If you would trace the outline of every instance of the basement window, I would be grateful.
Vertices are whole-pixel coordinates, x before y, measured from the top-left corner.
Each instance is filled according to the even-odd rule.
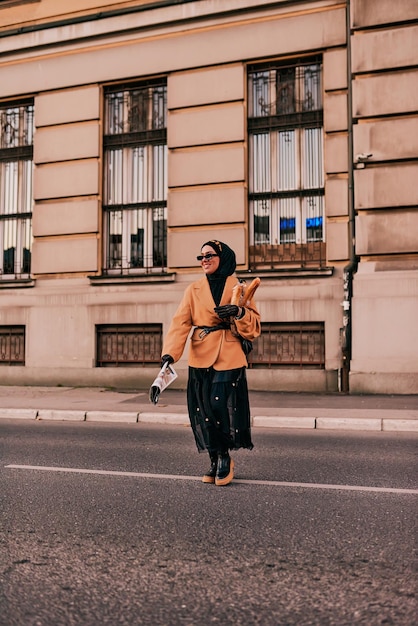
[[[96,325],[96,367],[115,367],[152,366],[160,363],[162,344],[162,324],[122,324],[118,325]]]
[[[325,343],[324,322],[317,322],[279,323],[269,322],[261,324],[262,329],[261,336],[255,340],[253,350],[249,356],[249,368],[300,368],[325,369]]]
[[[25,326],[0,326],[0,365],[11,366],[25,366]]]

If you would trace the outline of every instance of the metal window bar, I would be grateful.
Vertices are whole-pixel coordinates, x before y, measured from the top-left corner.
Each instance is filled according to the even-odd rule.
[[[155,81],[142,85],[109,91],[105,97],[105,131],[104,222],[105,244],[104,273],[127,273],[140,270],[146,272],[164,272],[167,265],[167,153],[166,127],[167,119],[167,96],[165,83]]]
[[[17,278],[30,275],[31,267],[32,233],[33,162],[33,144],[34,108],[32,103],[21,103],[0,107],[0,125],[1,129],[0,140],[0,279]]]
[[[323,322],[302,322],[298,323],[261,323],[262,330],[261,335],[254,343],[254,349],[248,357],[250,368],[271,368],[290,367],[323,369],[325,365],[325,335]]]
[[[136,325],[96,325],[96,367],[122,367],[143,366],[159,364],[160,360],[162,345],[162,324],[140,324]]]
[[[249,246],[249,265],[251,269],[263,270],[270,270],[277,269],[277,267],[320,268],[326,267],[326,246],[325,242],[319,241],[314,241],[301,244],[292,243],[274,244],[263,243]]]
[[[0,139],[0,150],[30,146],[33,144],[34,119],[34,108],[33,104],[28,104],[16,105],[10,104],[5,106],[0,106],[0,126],[1,130]]]
[[[322,60],[318,57],[311,60],[296,60],[286,64],[275,63],[262,66],[249,66],[248,70],[249,86],[249,125],[254,129],[262,126],[270,128],[284,126],[291,127],[306,123],[322,116],[323,103],[322,98]],[[312,113],[318,113],[314,117]]]
[[[0,365],[11,366],[25,366],[25,326],[0,326]]]

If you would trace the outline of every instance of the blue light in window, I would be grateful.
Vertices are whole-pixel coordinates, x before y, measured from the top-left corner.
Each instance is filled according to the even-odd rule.
[[[322,227],[323,220],[322,216],[318,217],[310,217],[306,219],[306,228],[309,229],[321,229]]]
[[[280,228],[281,232],[294,232],[295,230],[295,218],[280,218]]]

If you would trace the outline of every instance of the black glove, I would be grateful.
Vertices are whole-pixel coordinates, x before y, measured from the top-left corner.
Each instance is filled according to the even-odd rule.
[[[222,319],[230,317],[235,317],[237,316],[239,312],[239,308],[237,305],[229,304],[227,305],[219,306],[214,308],[215,313]]]
[[[166,362],[169,365],[173,363],[174,363],[174,359],[171,355],[167,354],[166,354],[162,356],[161,361],[161,366],[162,368],[165,364]]]

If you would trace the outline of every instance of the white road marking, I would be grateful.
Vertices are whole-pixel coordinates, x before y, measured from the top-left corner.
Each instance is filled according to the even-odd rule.
[[[305,488],[352,491],[389,493],[418,495],[418,489],[409,489],[382,487],[365,486],[309,483],[289,482],[262,480],[238,479],[234,479],[234,483],[256,485],[274,486],[292,488]],[[101,470],[77,468],[19,465],[10,464],[4,467],[8,469],[31,470],[40,471],[74,473],[130,477],[139,478],[147,478],[173,480],[184,480],[201,481],[201,476],[195,476],[146,473],[109,470]]]

